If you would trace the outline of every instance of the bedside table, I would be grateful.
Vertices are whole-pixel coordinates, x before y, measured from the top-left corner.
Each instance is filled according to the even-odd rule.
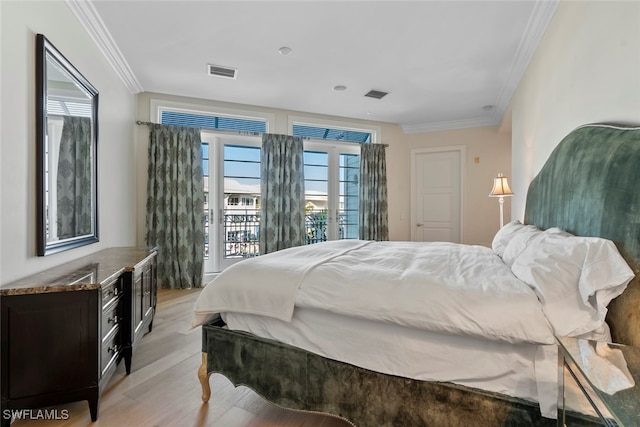
[[[574,424],[573,417],[567,416],[570,411],[575,415],[576,402],[572,401],[575,396],[570,393],[570,389],[576,389],[586,403],[598,416],[589,419],[599,421],[601,426],[640,426],[640,348],[564,337],[558,337],[559,349],[559,379],[558,426],[584,425],[580,423]],[[587,416],[584,420],[588,426],[592,424]],[[572,380],[573,384],[564,383]]]

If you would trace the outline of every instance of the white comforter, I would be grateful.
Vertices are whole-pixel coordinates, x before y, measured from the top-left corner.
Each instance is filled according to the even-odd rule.
[[[514,276],[509,267],[489,248],[448,243],[381,242],[342,240],[288,249],[240,262],[224,271],[210,284],[204,288],[196,304],[192,326],[202,325],[219,313],[230,312],[248,313],[290,321],[295,307],[321,309],[343,315],[397,324],[431,331],[488,338],[492,340],[546,344],[555,344],[552,330],[543,314],[539,300],[532,289]]]

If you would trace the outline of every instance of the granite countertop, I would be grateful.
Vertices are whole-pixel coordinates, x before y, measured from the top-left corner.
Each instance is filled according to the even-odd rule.
[[[106,249],[61,265],[9,283],[0,285],[0,296],[20,295],[97,289],[119,276],[126,271],[134,271],[138,266],[149,258],[156,255],[155,249],[130,247],[119,247]]]

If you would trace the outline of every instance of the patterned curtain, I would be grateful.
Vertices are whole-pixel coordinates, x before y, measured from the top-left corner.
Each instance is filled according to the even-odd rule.
[[[388,211],[385,145],[379,144],[361,144],[360,177],[359,200],[359,239],[367,240],[385,241],[389,239],[388,232]]]
[[[262,139],[261,160],[261,220],[259,241],[261,255],[291,247],[305,244],[305,206],[303,144],[302,138],[285,135],[264,134]]]
[[[200,129],[154,124],[149,126],[150,132],[148,154],[149,161],[148,170],[146,228],[146,244],[158,248],[157,271],[158,282],[161,287],[174,289],[183,288],[202,287],[204,253],[204,233],[203,212],[204,204],[202,158]]]
[[[91,234],[92,230],[92,193],[91,132],[91,119],[87,117],[64,116],[61,139],[60,143],[56,183],[57,191],[57,239],[63,239]]]

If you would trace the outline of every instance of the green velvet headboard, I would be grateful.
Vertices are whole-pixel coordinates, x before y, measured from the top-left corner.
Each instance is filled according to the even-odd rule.
[[[634,271],[636,276],[622,295],[610,304],[607,319],[615,342],[640,346],[640,252],[640,127],[611,124],[593,124],[581,126],[573,131],[561,141],[530,185],[527,196],[524,222],[542,229],[558,227],[576,235],[602,237],[613,241]]]

